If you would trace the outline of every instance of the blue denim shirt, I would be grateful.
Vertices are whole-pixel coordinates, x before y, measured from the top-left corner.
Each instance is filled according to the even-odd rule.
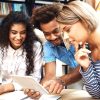
[[[69,50],[66,49],[65,46],[59,46],[61,45],[57,46],[54,46],[51,42],[47,41],[43,46],[43,54],[44,52],[43,58],[46,63],[54,61],[56,61],[56,59],[58,59],[63,62],[65,63],[70,67],[74,68],[78,66],[78,64],[75,60],[74,55],[75,51],[74,46],[71,45]]]

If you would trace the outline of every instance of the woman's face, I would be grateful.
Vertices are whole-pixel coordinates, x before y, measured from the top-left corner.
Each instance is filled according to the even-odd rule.
[[[18,23],[20,24],[13,24],[10,30],[9,37],[10,43],[13,48],[16,49],[20,48],[25,40],[26,36],[26,28],[24,24]]]
[[[66,31],[69,37],[69,39],[70,43],[74,45],[75,47],[75,44],[79,44],[81,42],[83,45],[86,41],[87,43],[88,35],[89,37],[88,33],[89,34],[87,29],[85,25],[84,27],[84,23],[83,25],[80,21],[76,22],[75,24],[69,25],[60,24],[61,29],[64,31]]]

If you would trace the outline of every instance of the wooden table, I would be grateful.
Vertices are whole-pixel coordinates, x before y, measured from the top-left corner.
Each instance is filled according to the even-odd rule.
[[[59,100],[96,100],[98,99],[93,99],[89,94],[89,93],[84,90],[80,90],[72,89],[65,89],[61,92],[62,98]],[[98,100],[100,100],[99,98]]]
[[[61,93],[62,98],[61,96],[60,100],[100,100],[100,99],[94,99],[88,94],[89,93],[84,90],[68,89],[64,89]],[[22,100],[20,99],[27,96],[21,91],[14,91],[16,92],[6,93],[2,95],[0,95],[0,100]],[[28,99],[24,99],[27,100],[34,100],[30,98],[26,98]],[[50,99],[53,100],[55,99]],[[47,98],[46,100],[48,100]]]

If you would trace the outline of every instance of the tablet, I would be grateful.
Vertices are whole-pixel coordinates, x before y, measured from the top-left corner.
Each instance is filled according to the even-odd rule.
[[[36,91],[39,91],[41,95],[42,94],[49,94],[49,93],[41,84],[36,81],[30,76],[23,76],[15,75],[10,76],[12,77],[13,81],[17,83],[23,87],[25,89],[32,89]]]

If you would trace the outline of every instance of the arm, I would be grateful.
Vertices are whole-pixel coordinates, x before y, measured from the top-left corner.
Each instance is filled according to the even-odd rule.
[[[41,78],[42,69],[43,65],[42,52],[42,46],[39,42],[35,42],[37,43],[34,43],[34,66],[33,73],[31,74],[36,81],[40,82]]]
[[[55,93],[53,94],[57,93],[60,93],[66,84],[67,85],[71,84],[81,79],[81,74],[79,72],[79,68],[81,67],[78,67],[70,73],[59,78],[50,80],[45,82],[44,82],[43,86],[51,93]]]
[[[45,81],[49,80],[57,78],[56,77],[56,62],[54,61],[52,62],[46,63],[44,66],[44,72],[45,74],[41,82],[42,85]]]
[[[76,60],[77,60],[81,66],[81,71],[80,71],[84,80],[84,83],[88,92],[95,98],[100,98],[100,82],[99,84],[100,80],[100,76],[99,78],[100,74],[100,62],[99,61],[94,63],[93,61],[93,63],[89,60],[88,53],[90,53],[90,51],[84,48],[80,49],[75,55]]]
[[[45,75],[42,81],[41,82],[44,87],[51,93],[58,93],[62,90],[63,86],[61,82],[57,80],[56,79],[56,62],[55,51],[53,47],[52,48],[51,43],[47,42],[44,44],[43,50],[44,54],[43,58],[44,56],[44,59],[45,63],[46,63],[44,67],[45,67]]]
[[[72,72],[71,70],[71,72],[67,74],[62,76],[63,77],[60,77],[62,81],[63,81],[65,85],[69,85],[80,80],[82,76],[81,75],[79,72],[80,66],[76,67],[75,70],[74,68]]]
[[[90,95],[91,95],[95,98],[100,98],[100,86],[99,82],[100,78],[99,79],[100,69],[99,71],[100,67],[100,66],[97,66],[97,69],[96,66],[94,71],[94,65],[91,63],[89,67],[85,73],[81,67],[80,72],[82,74],[84,83],[86,87],[86,88]],[[95,74],[96,72],[97,74],[98,75]],[[100,64],[96,64],[99,65],[100,65]],[[98,68],[99,68],[99,69],[98,70]]]
[[[55,77],[52,80],[49,80],[50,81],[44,82],[43,86],[44,86],[45,88],[47,88],[50,93],[60,93],[63,88],[65,84],[69,85],[70,84],[79,80],[79,79],[81,79],[81,74],[79,73],[79,67],[76,68],[74,71],[68,74],[56,79],[56,80]],[[50,67],[49,68],[47,67],[48,69],[46,70],[48,72],[49,71],[49,68],[51,68],[51,66],[49,65]],[[54,59],[52,58],[53,56],[51,52],[51,56],[49,57],[48,58],[52,57],[51,58]],[[49,74],[46,75],[50,77]],[[52,71],[52,70],[56,70],[56,69],[53,69],[51,70]],[[74,51],[71,51],[74,52]],[[72,49],[73,50],[73,49]],[[47,56],[47,55],[46,56]],[[46,57],[45,57],[46,58]],[[46,67],[46,66],[45,67]],[[47,70],[48,70],[48,71]],[[49,72],[50,73],[50,72]]]
[[[0,85],[0,94],[1,94],[14,91],[15,90],[13,84],[11,83],[7,84]]]

